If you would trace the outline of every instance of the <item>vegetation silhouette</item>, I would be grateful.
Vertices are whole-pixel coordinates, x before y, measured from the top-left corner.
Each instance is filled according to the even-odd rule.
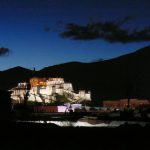
[[[10,120],[12,107],[11,106],[11,101],[10,96],[11,92],[10,92],[0,89],[0,107],[1,105],[0,114],[0,122],[8,121]],[[9,54],[10,50],[9,48],[4,47],[0,47],[0,56],[7,56]]]

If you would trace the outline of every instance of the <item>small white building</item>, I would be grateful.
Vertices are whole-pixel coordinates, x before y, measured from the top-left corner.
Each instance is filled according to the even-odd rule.
[[[8,91],[12,92],[11,95],[11,99],[13,99],[15,103],[22,103],[24,100],[25,96],[27,93],[27,83],[23,82],[25,83],[18,83],[18,85],[10,90]]]

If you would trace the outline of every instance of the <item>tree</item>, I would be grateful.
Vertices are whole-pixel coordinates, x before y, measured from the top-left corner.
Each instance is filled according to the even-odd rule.
[[[62,103],[69,102],[68,97],[69,96],[64,93],[63,95],[57,94],[56,95],[56,101]]]
[[[7,91],[4,91],[0,90],[0,95],[1,103],[0,101],[1,107],[0,115],[1,113],[0,117],[1,115],[0,119],[1,117],[0,121],[5,120],[5,121],[11,118],[8,117],[10,117],[11,109],[11,102],[10,95],[11,93]],[[3,56],[8,55],[10,50],[7,48],[1,47],[0,50],[0,56]]]

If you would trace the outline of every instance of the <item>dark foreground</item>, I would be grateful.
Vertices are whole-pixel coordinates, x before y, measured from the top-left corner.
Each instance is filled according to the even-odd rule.
[[[14,150],[33,150],[66,149],[74,150],[88,148],[92,150],[100,149],[101,150],[108,150],[106,149],[115,150],[137,149],[150,149],[150,126],[142,127],[138,125],[123,125],[117,128],[95,128],[75,127],[77,128],[69,127],[59,127],[55,125],[51,124],[42,124],[20,123],[1,123],[0,134],[0,150],[9,150],[7,149]]]

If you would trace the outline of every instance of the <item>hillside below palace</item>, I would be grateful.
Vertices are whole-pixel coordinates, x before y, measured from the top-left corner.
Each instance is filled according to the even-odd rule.
[[[11,97],[15,103],[22,103],[26,98],[28,101],[37,102],[52,103],[57,101],[59,96],[59,100],[60,99],[65,97],[66,101],[72,103],[79,103],[83,101],[91,101],[91,93],[90,91],[86,92],[85,90],[80,90],[77,92],[76,93],[73,89],[72,83],[66,83],[63,78],[39,78],[35,77],[30,79],[30,86],[29,90],[28,87],[29,83],[23,82],[25,83],[18,83],[18,85],[10,90],[11,92],[12,90]]]

